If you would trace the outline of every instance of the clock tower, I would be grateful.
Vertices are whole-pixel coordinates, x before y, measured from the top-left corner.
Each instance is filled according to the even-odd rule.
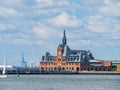
[[[57,56],[62,56],[62,46],[60,44],[57,49]]]

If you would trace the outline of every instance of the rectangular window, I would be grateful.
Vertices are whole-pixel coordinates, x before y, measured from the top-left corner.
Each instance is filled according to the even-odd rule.
[[[76,63],[76,65],[79,65],[79,63]]]
[[[72,70],[74,70],[74,67],[72,67]]]
[[[58,59],[58,61],[61,61],[61,59]]]
[[[65,59],[62,59],[62,61],[65,61]]]

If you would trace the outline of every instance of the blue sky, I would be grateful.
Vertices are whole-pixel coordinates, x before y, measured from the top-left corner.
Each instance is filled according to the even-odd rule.
[[[91,50],[91,51],[96,59],[109,60],[116,60],[114,59],[120,60],[120,52],[119,54],[120,48],[120,0],[0,0],[0,64],[4,64],[3,63],[4,54],[7,53],[7,63],[13,65],[17,65],[17,66],[21,64],[21,56],[23,52],[25,57],[25,62],[26,60],[29,66],[30,62],[34,62],[35,65],[38,65],[38,63],[41,59],[41,56],[45,54],[46,51],[49,51],[52,55],[56,55],[56,50],[57,46],[61,43],[62,38],[63,30],[66,30],[67,35],[68,45],[73,49]]]

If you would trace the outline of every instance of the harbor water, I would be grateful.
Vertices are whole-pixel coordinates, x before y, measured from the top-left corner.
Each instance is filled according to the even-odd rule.
[[[20,75],[18,78],[17,75],[9,75],[8,78],[0,78],[0,90],[120,90],[120,75]]]

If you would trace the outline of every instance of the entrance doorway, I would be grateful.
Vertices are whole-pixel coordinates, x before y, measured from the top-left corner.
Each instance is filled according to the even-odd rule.
[[[61,71],[61,66],[58,66],[58,71]]]

